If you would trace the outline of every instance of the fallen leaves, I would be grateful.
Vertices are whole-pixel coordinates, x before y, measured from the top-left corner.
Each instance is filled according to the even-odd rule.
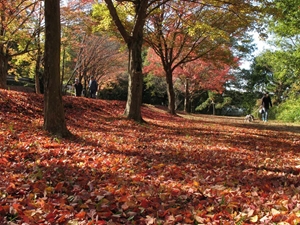
[[[228,118],[191,115],[187,118],[171,116],[164,111],[153,106],[145,106],[142,110],[146,124],[138,124],[125,119],[121,116],[125,106],[125,102],[99,100],[70,97],[64,97],[68,129],[75,135],[72,139],[61,139],[51,136],[42,130],[42,96],[32,94],[0,90],[0,97],[0,223],[29,224],[158,224],[294,224],[300,223],[299,152],[300,135],[295,126],[291,127],[256,123],[250,124]]]

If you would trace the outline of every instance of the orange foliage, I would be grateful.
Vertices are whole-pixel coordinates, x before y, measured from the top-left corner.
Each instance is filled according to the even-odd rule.
[[[299,181],[300,134],[298,126],[283,126],[274,122],[263,124],[257,120],[253,123],[244,123],[243,118],[234,118],[198,115],[187,115],[171,116],[162,108],[151,106],[143,106],[142,111],[146,124],[138,124],[122,117],[125,102],[71,97],[64,97],[64,101],[68,128],[74,136],[69,139],[61,139],[52,136],[42,130],[43,96],[34,94],[0,90],[0,194],[0,224],[50,224],[154,224],[268,224],[284,222],[291,224],[299,224]]]

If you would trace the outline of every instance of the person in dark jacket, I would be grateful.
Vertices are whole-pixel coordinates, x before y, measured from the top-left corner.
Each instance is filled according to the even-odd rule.
[[[82,84],[80,83],[78,77],[77,79],[76,77],[74,86],[75,88],[75,93],[77,97],[81,96],[83,88]]]
[[[98,86],[97,82],[93,76],[92,75],[89,85],[90,93],[90,97],[92,98],[96,98],[96,94],[98,87]]]
[[[267,122],[268,118],[268,111],[271,106],[272,108],[272,102],[268,92],[267,92],[263,95],[262,99],[261,104],[263,108],[264,112],[263,114],[262,112],[262,120],[265,122]]]

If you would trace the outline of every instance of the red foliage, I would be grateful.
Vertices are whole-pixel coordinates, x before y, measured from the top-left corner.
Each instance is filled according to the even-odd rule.
[[[284,222],[296,225],[300,220],[299,169],[300,139],[299,126],[281,126],[272,122],[265,124],[258,122],[245,124],[241,118],[216,117],[199,115],[190,115],[170,116],[164,109],[145,105],[142,110],[146,124],[139,124],[121,117],[126,102],[100,100],[72,97],[64,97],[68,129],[75,135],[69,139],[60,139],[50,135],[42,130],[43,96],[34,94],[0,90],[0,220],[0,224],[23,224],[182,224],[268,224]]]
[[[177,67],[174,69],[173,76],[173,80],[180,78],[183,80],[183,85],[185,79],[188,78],[190,82],[190,92],[193,93],[193,91],[202,90],[209,90],[216,91],[222,93],[224,89],[224,84],[228,81],[235,78],[229,74],[230,69],[230,65],[220,62],[215,62],[207,61],[200,59],[198,59],[193,61]],[[160,57],[151,49],[149,49],[147,57],[148,65],[144,67],[144,72],[147,73],[151,72],[153,74],[157,76],[165,76],[165,72],[162,65]]]

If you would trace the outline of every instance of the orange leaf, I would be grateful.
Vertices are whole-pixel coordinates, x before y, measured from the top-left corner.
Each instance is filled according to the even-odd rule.
[[[60,182],[55,186],[55,190],[60,192],[61,190],[62,192],[62,189],[64,182]]]
[[[74,216],[79,219],[83,219],[86,215],[86,212],[82,211],[78,213]]]

